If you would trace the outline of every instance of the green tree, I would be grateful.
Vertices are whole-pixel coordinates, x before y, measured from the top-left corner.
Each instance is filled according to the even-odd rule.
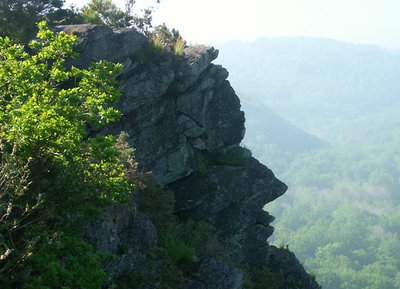
[[[0,288],[9,288],[100,288],[106,277],[100,266],[101,257],[82,238],[87,220],[101,208],[115,202],[127,201],[134,184],[127,177],[136,168],[126,155],[130,150],[124,145],[118,144],[114,136],[89,136],[88,128],[96,129],[109,122],[116,120],[121,114],[109,105],[118,99],[120,92],[116,79],[122,65],[105,62],[94,63],[88,70],[75,68],[65,69],[65,58],[78,56],[72,51],[77,38],[64,33],[54,34],[43,21],[39,26],[38,41],[30,41],[28,54],[24,46],[15,44],[9,38],[0,38],[0,241]]]
[[[127,27],[132,25],[133,16],[126,12],[121,9],[117,6],[110,0],[93,0],[85,5],[82,10],[82,14],[85,22],[95,24],[105,24],[109,26],[118,28],[123,27]]]
[[[79,22],[79,16],[73,7],[69,8],[62,8],[64,4],[65,0],[2,0],[0,3],[0,36],[4,37],[5,36],[11,37],[12,39],[25,42],[31,39],[37,31],[37,27],[36,23],[43,20],[54,22],[68,23],[75,22]]]
[[[109,26],[118,28],[135,26],[138,29],[148,35],[152,27],[152,14],[154,10],[154,5],[142,10],[142,16],[134,12],[134,8],[135,0],[125,0],[125,10],[120,8],[111,0],[93,0],[84,6],[81,12],[84,23],[100,24],[104,24]],[[156,0],[155,3],[158,4],[161,0]]]

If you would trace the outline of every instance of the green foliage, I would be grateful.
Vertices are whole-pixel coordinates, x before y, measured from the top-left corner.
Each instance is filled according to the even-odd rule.
[[[194,278],[198,271],[198,264],[194,261],[203,257],[211,256],[227,260],[228,256],[226,249],[220,242],[215,229],[210,224],[203,222],[197,222],[189,220],[185,223],[179,223],[172,217],[167,218],[174,221],[168,224],[164,224],[169,230],[161,230],[158,242],[158,246],[146,255],[146,265],[133,272],[127,272],[117,281],[116,288],[145,288],[148,283],[157,284],[156,288],[163,289],[167,289],[180,288],[188,278]]]
[[[393,113],[388,111],[375,114],[373,118],[363,117],[331,126],[332,131],[325,135],[332,145],[322,149],[304,154],[295,158],[281,175],[292,189],[288,193],[292,198],[283,200],[279,206],[278,201],[268,209],[276,218],[275,243],[283,242],[288,243],[296,254],[306,265],[308,269],[316,273],[318,282],[326,288],[397,288],[397,273],[399,269],[398,258],[389,244],[399,243],[399,228],[393,220],[398,219],[395,212],[399,210],[398,186],[396,181],[399,172],[398,149],[398,126],[393,124],[398,122],[397,108]],[[269,160],[278,159],[278,155],[268,153]]]
[[[9,234],[15,229],[24,225],[24,219],[32,215],[37,209],[42,202],[40,197],[28,203],[24,201],[24,197],[27,192],[30,181],[29,161],[24,163],[16,157],[16,147],[14,146],[11,153],[4,155],[2,143],[0,142],[0,226],[0,274],[7,270],[11,270],[18,260],[23,260],[28,256],[29,252],[28,247],[17,251],[11,246]],[[0,278],[0,284],[6,282],[7,279]],[[11,258],[12,262],[7,262]]]
[[[40,21],[45,20],[55,23],[55,22],[66,24],[74,23],[79,21],[79,16],[73,7],[67,8],[63,8],[64,0],[2,0],[0,3],[0,36],[3,37],[7,36],[12,38],[12,39],[24,42],[30,40],[35,34],[37,30],[36,24]]]
[[[214,227],[206,222],[198,222],[190,220],[184,223],[179,222],[178,218],[174,214],[174,195],[169,190],[163,189],[151,175],[146,174],[137,176],[136,181],[138,188],[137,202],[139,210],[149,216],[156,228],[158,233],[158,240],[156,248],[147,254],[146,259],[146,264],[142,267],[132,272],[127,272],[121,276],[116,284],[116,288],[145,288],[145,284],[154,283],[158,284],[155,288],[165,289],[180,288],[188,278],[193,276],[197,271],[195,259],[207,256],[212,256],[226,260],[228,260],[227,247],[223,246]]]
[[[135,27],[147,35],[152,31],[152,14],[154,11],[154,6],[146,7],[148,8],[142,10],[142,15],[133,12],[133,8],[136,1],[134,0],[125,0],[125,10],[120,9],[112,0],[92,0],[82,8],[81,13],[84,23],[99,24],[104,24],[114,28]],[[156,0],[155,3],[159,5],[160,0]]]
[[[61,0],[56,1],[46,0],[3,0],[0,5],[0,37],[9,36],[15,39],[27,40],[35,34],[36,27],[35,23],[41,20],[47,15],[62,7],[63,1]]]
[[[179,235],[173,232],[169,232],[163,236],[162,235],[160,247],[164,248],[169,257],[175,265],[185,264],[193,262],[194,258],[194,248],[190,246],[184,241],[183,241]]]
[[[174,211],[175,200],[172,192],[167,191],[162,189],[162,188],[152,176],[148,175],[142,175],[138,181],[138,195],[137,199],[138,207],[140,211],[147,214],[150,218],[152,222],[160,233],[163,234],[171,229],[175,224],[176,219],[173,213]]]
[[[158,234],[158,246],[147,254],[145,266],[132,272],[127,272],[120,277],[116,284],[116,288],[145,288],[145,284],[152,283],[158,284],[155,288],[164,289],[178,288],[186,281],[183,265],[193,262],[194,253],[195,249],[186,242],[182,237],[183,233],[177,219],[173,213],[175,203],[173,194],[163,189],[151,175],[145,174],[136,176],[136,181],[138,185],[138,193],[137,197],[138,209],[149,217],[157,229]]]
[[[252,156],[252,154],[250,150],[243,146],[236,146],[228,150],[216,153],[208,153],[208,152],[195,149],[194,153],[196,164],[196,173],[200,175],[206,175],[211,167],[214,165],[227,165],[236,166],[242,164],[244,161]]]
[[[67,70],[64,65],[66,57],[77,57],[72,48],[77,38],[61,33],[57,35],[48,29],[45,23],[39,23],[38,41],[30,41],[28,54],[23,46],[15,44],[7,38],[0,38],[0,181],[3,185],[0,189],[0,256],[1,282],[9,287],[30,283],[35,288],[57,288],[66,287],[100,288],[104,274],[99,265],[100,259],[81,238],[89,217],[104,206],[116,202],[127,201],[133,186],[130,170],[135,170],[135,164],[129,155],[132,151],[125,144],[122,136],[117,140],[112,136],[88,136],[88,129],[95,129],[118,118],[120,113],[109,105],[118,99],[120,92],[116,87],[116,78],[122,66],[104,62],[94,63],[87,71],[73,67]],[[81,270],[88,261],[91,269]],[[58,250],[64,254],[54,254]]]
[[[174,55],[180,57],[184,55],[184,49],[186,45],[186,43],[182,38],[178,38],[175,42],[173,52],[174,50]]]
[[[221,243],[218,233],[214,227],[210,224],[206,222],[202,221],[194,221],[190,219],[183,224],[182,223],[179,231],[182,239],[190,246],[194,248],[197,255],[200,256],[212,256],[217,257],[225,261],[229,262],[228,253],[229,246]]]
[[[92,247],[80,239],[70,236],[62,236],[58,238],[55,238],[44,248],[40,254],[34,254],[29,259],[30,264],[35,270],[30,275],[24,288],[30,289],[59,288],[83,288],[92,289],[101,288],[106,280],[106,275],[101,268],[101,256],[93,251]]]
[[[133,19],[134,25],[138,30],[143,32],[148,37],[153,29],[152,20],[152,14],[155,10],[154,6],[151,6],[147,8],[142,10],[142,15],[135,14]],[[132,13],[132,7],[135,2],[135,0],[127,0],[129,4],[127,4],[127,9],[128,13]],[[158,4],[160,3],[160,0],[156,0],[155,3]]]
[[[110,0],[93,0],[85,5],[82,10],[82,15],[85,23],[100,24],[104,24],[109,26],[118,28],[132,26],[133,16],[126,12],[122,10],[115,4]]]
[[[228,165],[238,165],[242,163],[245,160],[251,157],[251,151],[248,149],[244,147],[239,146],[232,149],[231,149],[224,153],[219,154],[217,157],[217,162],[221,164]]]
[[[68,8],[63,7],[65,0],[5,0],[0,2],[0,37],[8,36],[15,40],[26,42],[33,38],[37,31],[36,23],[45,20],[52,24],[58,25],[86,23],[97,24],[104,24],[114,28],[135,27],[147,35],[149,35],[153,28],[152,23],[152,14],[155,10],[154,5],[159,3],[159,0],[155,0],[154,4],[142,10],[141,13],[135,13],[133,9],[136,0],[127,0],[125,3],[125,10],[121,9],[111,0],[93,0],[87,4],[81,9],[77,9],[73,6]]]
[[[246,279],[244,282],[244,288],[247,289],[277,289],[281,288],[281,287],[284,282],[284,278],[281,274],[273,272],[266,266],[264,266],[257,268],[253,269],[254,272],[251,274],[251,278]]]
[[[151,47],[154,51],[158,53],[162,52],[165,47],[163,43],[161,38],[157,37],[157,35],[152,35],[150,38],[150,43]]]
[[[148,288],[147,284],[155,284],[155,288],[160,289],[170,289],[181,288],[186,280],[187,280],[181,267],[176,264],[165,251],[165,249],[157,248],[146,256],[146,263],[139,269],[133,272],[127,272],[120,277],[115,284],[115,288],[122,289],[143,289]]]
[[[155,50],[160,51],[164,50],[169,52],[173,52],[175,56],[182,56],[186,43],[182,38],[178,30],[174,29],[170,29],[164,24],[157,26],[153,29],[149,35],[150,41]]]
[[[211,255],[216,256],[221,256],[225,252],[224,248],[219,241],[215,230],[212,226],[204,222],[195,222],[190,220],[185,223],[179,223],[174,213],[174,206],[175,202],[173,193],[161,188],[154,178],[148,175],[142,175],[137,182],[139,187],[137,200],[139,210],[149,216],[159,233],[159,247],[163,249],[170,260],[177,266],[193,262],[194,255],[207,256]]]
[[[131,56],[132,60],[133,60],[138,63],[143,65],[147,65],[150,63],[155,63],[164,59],[165,55],[163,50],[160,44],[160,46],[154,45],[153,44],[150,40],[147,44],[137,51],[132,55]]]
[[[207,157],[205,153],[199,150],[195,149],[194,152],[196,163],[196,168],[198,174],[203,175],[207,174],[209,169],[211,165],[211,160]]]

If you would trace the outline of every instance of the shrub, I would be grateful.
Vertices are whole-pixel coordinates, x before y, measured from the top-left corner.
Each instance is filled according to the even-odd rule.
[[[52,240],[52,242],[42,249],[40,254],[35,254],[30,257],[29,261],[34,270],[29,275],[28,279],[24,288],[28,289],[57,288],[79,288],[92,289],[101,288],[107,277],[101,266],[102,256],[94,252],[93,247],[78,238],[71,236],[62,236]]]
[[[174,48],[174,55],[177,56],[183,56],[184,52],[184,50],[186,43],[182,38],[178,38],[175,43]]]
[[[170,289],[181,288],[186,280],[183,272],[180,266],[179,266],[174,262],[163,248],[156,248],[146,255],[146,263],[138,269],[132,272],[126,272],[120,276],[113,288],[124,289],[143,289],[147,288],[164,289]]]
[[[149,37],[152,48],[157,52],[161,52],[163,51],[168,52],[172,52],[176,56],[183,56],[183,54],[186,43],[182,38],[178,30],[174,29],[170,29],[164,24],[157,26],[149,33]]]
[[[191,263],[194,261],[194,255],[195,251],[193,247],[189,246],[185,241],[183,241],[181,237],[171,232],[162,237],[160,246],[165,249],[168,255],[173,262],[177,265]]]
[[[120,91],[117,87],[116,78],[122,66],[104,62],[95,63],[87,70],[72,67],[68,70],[64,67],[65,58],[78,56],[72,51],[77,38],[64,33],[54,34],[43,21],[39,26],[38,41],[31,41],[27,50],[24,46],[14,44],[9,38],[0,38],[0,183],[0,222],[0,288],[17,288],[30,286],[34,288],[100,288],[104,274],[99,265],[99,257],[83,239],[83,232],[88,221],[99,209],[109,204],[127,201],[134,186],[128,179],[128,171],[136,169],[128,156],[131,151],[113,136],[88,136],[87,128],[96,129],[109,122],[116,120],[121,114],[109,105],[118,99]],[[91,267],[83,271],[84,264]]]
[[[203,152],[199,150],[195,149],[194,148],[194,153],[196,164],[196,170],[198,174],[202,175],[206,175],[211,165],[211,162],[207,155]]]
[[[141,10],[141,15],[134,12],[134,8],[135,0],[129,0],[125,1],[125,9],[123,10],[118,7],[112,0],[92,0],[84,6],[81,11],[81,16],[84,23],[103,24],[117,28],[130,27],[134,27],[148,36],[152,29],[152,14],[154,11],[154,5]],[[155,0],[155,4],[159,4],[160,0]]]
[[[157,52],[159,52],[163,51],[166,46],[165,45],[160,37],[156,34],[152,35],[151,35],[149,39],[150,40],[151,48]]]
[[[196,255],[201,257],[210,256],[218,257],[224,260],[227,260],[228,253],[227,251],[228,247],[223,245],[220,240],[216,229],[210,224],[206,222],[202,221],[197,222],[190,219],[184,224],[181,224],[180,231],[182,238],[187,244],[195,249]]]
[[[231,149],[224,153],[219,154],[217,157],[217,162],[221,164],[230,165],[238,165],[242,163],[245,160],[251,157],[251,151],[244,147],[238,146]]]
[[[281,288],[281,287],[284,282],[284,277],[280,274],[272,271],[266,266],[262,266],[257,268],[253,268],[252,272],[249,275],[251,279],[247,278],[244,283],[244,288],[247,289],[277,289]]]
[[[137,182],[138,186],[138,194],[137,201],[139,210],[147,215],[148,215],[160,234],[164,234],[169,231],[174,227],[176,223],[176,219],[173,213],[174,211],[175,200],[172,192],[164,190],[162,188],[157,182],[154,177],[148,174],[143,174],[145,175],[141,175]]]

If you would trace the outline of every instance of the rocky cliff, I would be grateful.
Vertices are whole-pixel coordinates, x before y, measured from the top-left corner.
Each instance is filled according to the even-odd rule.
[[[92,61],[105,60],[124,64],[124,68],[119,78],[124,91],[117,106],[124,116],[117,122],[98,133],[115,134],[125,130],[129,136],[127,140],[135,150],[135,156],[141,172],[151,172],[159,184],[163,193],[173,195],[175,202],[174,213],[181,223],[191,220],[210,224],[217,232],[219,241],[228,252],[223,259],[215,255],[198,257],[186,272],[183,288],[292,288],[319,288],[318,284],[306,273],[293,254],[285,249],[279,249],[269,245],[266,239],[274,232],[270,224],[274,218],[263,210],[263,206],[283,194],[287,188],[285,184],[278,180],[270,170],[253,158],[248,150],[239,146],[245,132],[245,117],[240,108],[240,101],[227,79],[229,73],[222,67],[211,63],[219,54],[214,48],[199,45],[185,48],[184,55],[179,57],[167,51],[149,52],[149,41],[144,35],[132,29],[114,31],[104,26],[81,25],[58,27],[63,31],[76,34],[79,38],[77,49],[81,56],[80,60],[71,64],[86,68]],[[104,264],[111,281],[134,273],[148,262],[148,252],[156,246],[158,232],[150,217],[137,206],[137,195],[130,204],[109,208],[94,221],[88,232],[88,237],[100,251],[115,254],[114,260]],[[162,281],[144,280],[142,285],[133,288],[159,288]],[[262,276],[263,282],[254,282]],[[259,274],[264,269],[268,274]]]

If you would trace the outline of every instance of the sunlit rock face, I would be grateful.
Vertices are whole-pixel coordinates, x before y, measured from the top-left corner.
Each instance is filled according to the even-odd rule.
[[[263,210],[264,205],[283,194],[287,188],[285,184],[278,180],[270,170],[253,158],[247,149],[240,147],[245,131],[245,117],[240,108],[240,102],[229,82],[227,69],[211,63],[219,54],[214,48],[200,45],[185,48],[183,57],[176,57],[171,53],[147,54],[148,42],[146,37],[132,29],[114,31],[104,26],[85,25],[61,26],[57,29],[78,35],[79,41],[77,48],[82,58],[69,64],[87,68],[92,61],[105,60],[122,63],[124,67],[119,77],[123,90],[122,96],[116,107],[124,114],[120,120],[102,130],[102,134],[117,134],[122,131],[129,133],[128,141],[135,149],[135,157],[142,171],[151,172],[165,189],[174,193],[176,202],[175,213],[182,220],[190,219],[207,221],[213,224],[220,234],[222,240],[231,250],[230,254],[235,263],[234,267],[212,257],[200,261],[198,280],[189,280],[185,288],[243,288],[243,269],[260,267],[270,263],[273,255],[274,271],[280,274],[289,274],[288,270],[305,272],[297,277],[288,278],[283,288],[319,288],[318,284],[307,274],[294,256],[287,258],[268,245],[267,238],[274,232],[270,224],[274,219]],[[145,250],[155,245],[156,233],[149,220],[133,206],[133,211],[127,207],[107,210],[93,225],[89,231],[89,238],[102,251],[118,254],[119,247],[117,242],[129,241],[132,246],[141,247]],[[113,276],[125,270],[134,269],[144,262],[144,255],[136,250],[130,250],[130,255],[126,254],[106,269]],[[138,232],[143,232],[147,237],[137,237]]]

